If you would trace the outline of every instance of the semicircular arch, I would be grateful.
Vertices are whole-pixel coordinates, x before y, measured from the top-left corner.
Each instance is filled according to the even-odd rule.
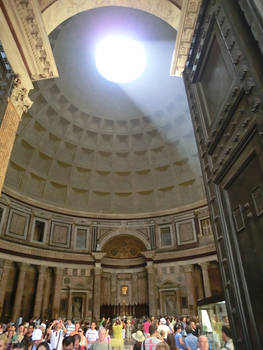
[[[93,1],[81,0],[57,0],[50,5],[43,11],[42,15],[47,33],[49,34],[59,25],[69,18],[79,13],[96,8],[108,6],[118,6],[132,8],[147,12],[160,18],[177,30],[179,26],[180,16],[181,11],[178,7],[168,0],[120,0],[97,0]]]
[[[133,237],[138,240],[141,241],[146,248],[146,250],[150,250],[151,248],[149,241],[147,240],[145,236],[144,236],[138,232],[134,231],[125,232],[121,233],[118,231],[113,231],[103,235],[99,240],[97,246],[99,250],[103,250],[104,246],[110,241],[115,238],[121,236],[128,236]]]

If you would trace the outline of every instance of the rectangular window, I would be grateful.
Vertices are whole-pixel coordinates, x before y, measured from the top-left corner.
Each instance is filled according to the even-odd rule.
[[[170,226],[165,226],[167,227],[161,227],[160,229],[161,241],[161,245],[162,247],[171,246],[172,244],[172,240]]]
[[[2,220],[4,210],[1,206],[0,208],[0,225]]]
[[[45,227],[46,223],[42,221],[38,220],[36,220],[34,225],[33,240],[37,242],[42,242],[44,241]]]
[[[181,307],[185,309],[185,308],[189,308],[188,307],[187,297],[181,297]]]
[[[87,243],[87,229],[77,228],[76,237],[76,248],[82,249],[86,249]]]

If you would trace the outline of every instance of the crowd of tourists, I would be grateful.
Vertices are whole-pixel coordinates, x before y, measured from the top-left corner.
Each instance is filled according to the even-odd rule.
[[[201,329],[196,319],[183,317],[179,319],[174,317],[170,318],[146,318],[142,319],[130,318],[103,319],[97,324],[94,322],[88,323],[74,322],[71,320],[55,320],[51,322],[37,320],[28,322],[24,322],[16,326],[14,323],[0,324],[0,350],[110,350],[114,349],[121,350],[125,345],[125,349],[134,350],[207,350],[212,349],[208,339],[205,335],[201,335]],[[230,329],[228,325],[223,325],[222,330],[223,350],[234,350]]]

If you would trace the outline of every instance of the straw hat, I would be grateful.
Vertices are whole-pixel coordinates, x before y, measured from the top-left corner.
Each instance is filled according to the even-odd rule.
[[[145,339],[144,335],[143,335],[142,331],[138,330],[137,332],[132,334],[133,339],[134,339],[139,342],[143,342]]]

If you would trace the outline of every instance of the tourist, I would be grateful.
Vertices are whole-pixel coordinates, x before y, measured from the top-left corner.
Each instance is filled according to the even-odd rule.
[[[62,342],[62,344],[63,350],[73,350],[74,344],[74,337],[72,336],[68,336],[64,338]]]
[[[224,325],[222,327],[222,338],[224,341],[224,345],[222,349],[220,350],[234,350],[234,346],[233,344],[231,331],[229,327]]]
[[[71,331],[69,335],[72,336],[76,335],[77,333],[78,335],[78,330],[80,327],[80,322],[76,322],[74,327],[72,331]]]
[[[170,349],[171,350],[176,350],[176,346],[174,334],[173,333],[169,333],[167,336],[167,340],[166,341]]]
[[[84,332],[82,328],[81,327],[78,329],[78,333],[80,336],[80,343],[79,341],[80,350],[84,350],[88,349],[88,342],[86,336],[85,337]]]
[[[146,321],[145,321],[143,326],[144,330],[144,335],[146,338],[149,337],[150,333],[149,335],[149,327],[151,324],[149,317],[148,319],[147,317]]]
[[[183,341],[183,337],[181,333],[182,331],[182,327],[180,323],[179,323],[174,326],[175,335],[175,339],[176,347],[179,349],[185,349],[185,343]]]
[[[12,350],[25,350],[27,349],[25,343],[21,342],[16,342],[18,343],[13,343],[12,346]]]
[[[39,343],[36,349],[37,350],[54,350],[52,349],[51,348],[51,347],[49,343],[44,341],[44,342]]]
[[[187,350],[195,350],[197,349],[197,345],[198,339],[197,337],[193,335],[192,330],[193,329],[189,326],[188,325],[185,329],[187,335],[184,340]]]
[[[136,341],[134,345],[133,346],[133,350],[141,350],[141,346],[143,341],[145,340],[145,336],[143,335],[142,331],[138,330],[137,332],[132,334],[132,338]]]
[[[62,344],[64,333],[65,335],[67,331],[63,324],[62,320],[58,321],[59,320],[54,320],[56,321],[53,321],[47,331],[48,334],[50,339],[51,348],[54,349],[58,350],[62,350]]]
[[[32,338],[32,350],[36,350],[38,345],[43,342],[43,334],[41,330],[42,329],[36,329],[33,331]]]
[[[98,338],[91,346],[91,350],[111,350],[111,348],[110,344],[108,344],[106,339],[108,334],[105,328],[101,327],[99,330],[98,334]]]
[[[0,336],[0,350],[5,350],[7,346],[8,341],[6,336],[2,334]]]
[[[158,326],[158,330],[159,334],[163,329],[164,333],[164,337],[165,341],[167,339],[167,335],[171,332],[169,327],[168,327],[166,323],[166,319],[165,318],[161,318],[160,321],[160,325]]]
[[[73,349],[76,350],[80,350],[80,344],[81,338],[79,334],[75,334],[73,337]]]
[[[126,331],[126,337],[127,341],[130,341],[131,340],[132,332],[132,327],[131,320],[127,320]]]
[[[88,349],[90,349],[92,344],[96,343],[95,342],[98,338],[98,331],[96,329],[96,323],[94,321],[91,323],[91,327],[87,330],[86,335],[87,340],[88,344]]]
[[[198,346],[197,350],[209,350],[208,338],[207,337],[202,335],[203,336],[199,336],[198,341]]]
[[[151,324],[149,328],[149,333],[151,335],[147,338],[145,340],[142,344],[141,346],[141,350],[155,350],[156,346],[160,341],[157,337],[158,333],[156,324]]]
[[[67,331],[65,337],[66,335],[66,337],[71,335],[71,332],[72,333],[76,331],[75,326],[69,318],[66,322],[66,326],[65,326]],[[73,335],[75,334],[72,334],[72,336]]]
[[[170,349],[169,345],[165,342],[159,342],[156,347],[155,349],[158,350],[170,350]]]

